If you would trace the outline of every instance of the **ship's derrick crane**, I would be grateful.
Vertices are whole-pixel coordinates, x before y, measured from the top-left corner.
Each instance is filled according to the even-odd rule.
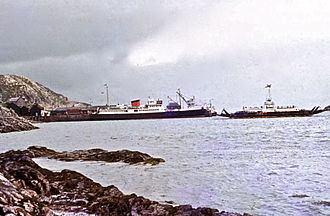
[[[176,92],[179,97],[180,101],[179,99],[179,103],[181,106],[181,98],[188,106],[188,108],[196,106],[195,105],[195,98],[194,96],[188,100],[182,95],[184,94],[182,94],[180,89],[179,88]]]

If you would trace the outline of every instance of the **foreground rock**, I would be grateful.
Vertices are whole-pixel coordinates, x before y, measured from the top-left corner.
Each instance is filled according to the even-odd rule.
[[[135,164],[139,163],[156,165],[162,162],[166,162],[160,158],[154,158],[147,154],[136,151],[123,150],[117,151],[111,151],[111,152],[101,149],[78,150],[72,151],[57,152],[51,149],[44,147],[36,146],[32,146],[27,149],[23,153],[31,157],[47,157],[50,159],[55,159],[63,161],[75,161],[79,160],[86,161],[93,161],[116,162],[122,162],[131,164]]]
[[[53,211],[94,214],[99,215],[111,215],[115,216],[130,215],[161,215],[166,216],[173,215],[216,216],[237,216],[242,215],[235,213],[219,212],[218,210],[209,208],[193,208],[189,205],[177,206],[173,206],[159,203],[134,194],[129,195],[125,195],[114,186],[104,187],[79,173],[74,171],[64,170],[61,172],[54,172],[40,167],[30,157],[32,151],[10,151],[5,153],[0,154],[0,215],[21,215],[25,216],[34,215],[54,215]]]
[[[23,118],[18,116],[13,110],[0,106],[0,133],[4,133],[18,131],[22,131],[36,129],[39,127],[34,126],[27,120]]]

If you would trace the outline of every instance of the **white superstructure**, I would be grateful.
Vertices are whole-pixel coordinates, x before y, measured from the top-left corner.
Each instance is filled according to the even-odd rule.
[[[275,106],[275,105],[274,101],[270,98],[267,98],[263,106],[255,107],[243,107],[243,111],[248,112],[289,112],[298,111],[301,110],[297,107],[293,105],[291,106]]]
[[[187,104],[187,108],[181,107],[181,100],[177,102],[168,97],[170,99],[169,103],[165,108],[163,105],[163,101],[159,99],[156,100],[150,97],[147,100],[146,104],[142,105],[140,99],[132,100],[130,105],[124,104],[119,104],[104,106],[98,108],[96,114],[122,114],[151,113],[173,112],[176,111],[190,111],[203,109],[208,110],[215,113],[214,107],[211,105],[208,106],[204,105],[198,105],[195,101],[195,96],[190,99],[186,100],[179,90],[177,93],[182,100]]]

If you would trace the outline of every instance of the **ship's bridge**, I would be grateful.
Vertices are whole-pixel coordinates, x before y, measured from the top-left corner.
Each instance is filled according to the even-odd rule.
[[[263,105],[262,110],[264,112],[274,112],[276,109],[275,104],[269,96],[269,99],[268,97],[264,103],[264,107]]]
[[[273,102],[271,98],[267,98],[265,102],[264,103],[265,108],[274,108],[275,107],[275,103]]]
[[[149,97],[146,104],[146,107],[162,107],[163,102],[161,102],[163,101],[159,99],[157,100],[154,99]]]

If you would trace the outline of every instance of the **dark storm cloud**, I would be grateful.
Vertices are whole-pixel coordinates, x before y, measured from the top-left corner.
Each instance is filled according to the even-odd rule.
[[[68,96],[72,99],[99,102],[104,102],[100,93],[103,89],[103,84],[107,82],[115,89],[121,87],[129,89],[133,83],[142,81],[141,77],[134,77],[135,73],[125,62],[132,46],[139,42],[151,37],[175,19],[175,8],[162,7],[161,2],[145,1],[118,1],[4,1],[0,2],[0,73],[16,74],[26,76]],[[119,97],[114,99],[123,99]]]
[[[113,50],[112,62],[118,62],[125,58],[131,45],[152,35],[160,29],[171,20],[156,3],[139,1],[138,3],[134,1],[61,1],[1,1],[0,12],[0,63],[8,63],[33,60],[45,57],[62,57],[95,51],[99,52],[105,49]]]

